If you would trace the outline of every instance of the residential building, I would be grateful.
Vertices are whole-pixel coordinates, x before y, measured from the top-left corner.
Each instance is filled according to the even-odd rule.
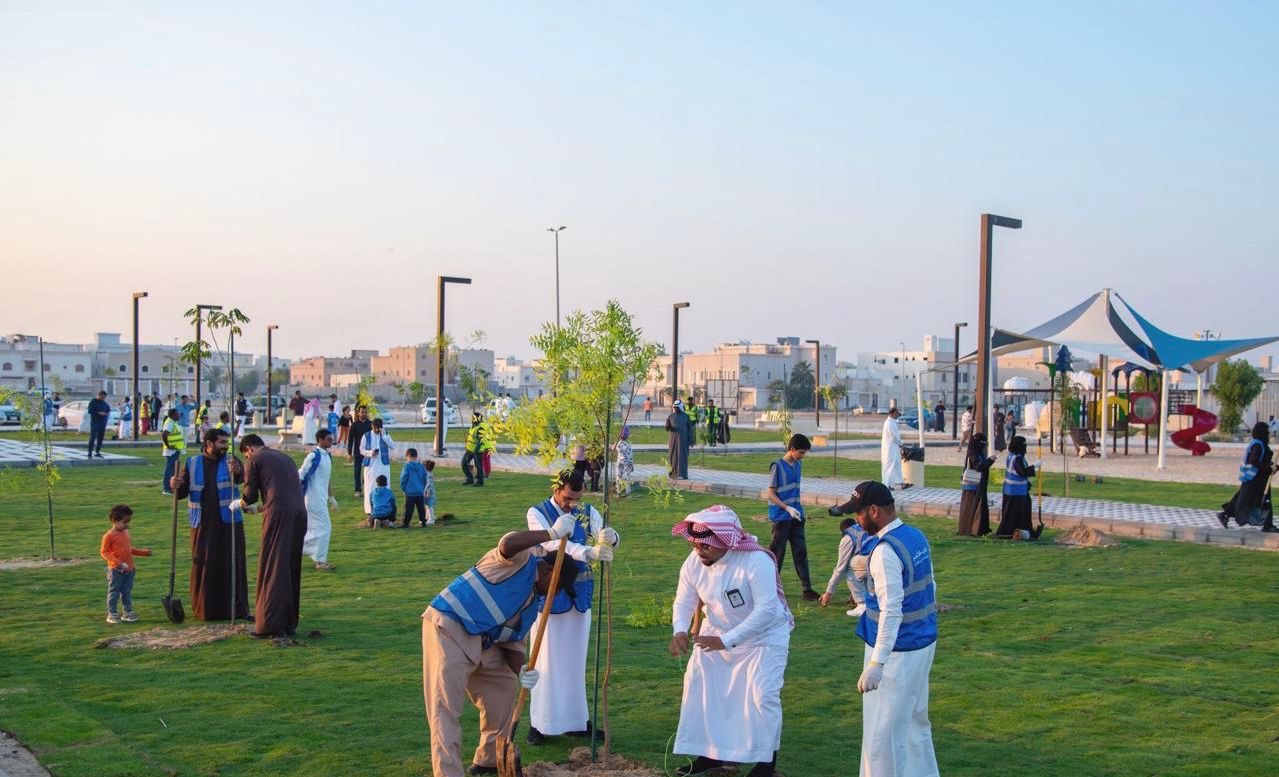
[[[493,381],[497,384],[499,393],[506,394],[516,398],[535,398],[541,395],[548,389],[538,370],[540,363],[536,361],[526,362],[513,356],[494,358]]]
[[[371,373],[371,360],[377,356],[376,350],[352,350],[349,356],[341,357],[332,357],[318,356],[297,360],[287,364],[290,374],[290,384],[308,388],[330,388],[351,384],[334,382],[336,375],[365,375]]]

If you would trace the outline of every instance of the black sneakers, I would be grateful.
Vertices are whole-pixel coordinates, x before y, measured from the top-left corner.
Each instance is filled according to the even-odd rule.
[[[701,756],[698,756],[692,763],[680,768],[675,771],[676,777],[693,777],[704,774],[723,765],[722,761]]]

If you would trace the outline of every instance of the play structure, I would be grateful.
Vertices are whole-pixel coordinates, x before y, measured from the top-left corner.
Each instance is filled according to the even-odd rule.
[[[1190,451],[1193,456],[1203,456],[1211,450],[1211,446],[1197,437],[1214,431],[1218,424],[1218,417],[1214,414],[1197,407],[1193,404],[1181,404],[1176,414],[1190,416],[1192,420],[1192,426],[1173,433],[1170,438],[1173,444],[1183,449]]]

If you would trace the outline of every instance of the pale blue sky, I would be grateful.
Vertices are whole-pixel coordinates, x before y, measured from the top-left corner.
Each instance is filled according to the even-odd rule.
[[[450,330],[484,329],[497,352],[532,355],[526,336],[554,314],[553,242],[544,227],[566,223],[561,245],[564,310],[620,299],[655,339],[669,340],[670,302],[689,299],[680,342],[698,350],[724,340],[792,335],[835,343],[844,357],[948,332],[957,319],[975,322],[978,215],[985,210],[1023,218],[1024,230],[997,234],[995,322],[1027,329],[1109,285],[1162,327],[1183,335],[1207,326],[1229,337],[1279,333],[1268,298],[1279,291],[1279,55],[1279,6],[1272,3],[424,3],[58,3],[0,2],[0,251],[8,279],[22,277],[23,294],[5,294],[0,331],[41,333],[54,340],[86,340],[97,330],[128,331],[131,290],[146,290],[143,341],[186,337],[179,313],[197,301],[238,305],[259,324],[279,323],[279,351],[291,357],[421,341],[433,336],[436,274],[472,275],[476,285],[451,292]],[[265,335],[251,329],[245,346],[263,351]]]

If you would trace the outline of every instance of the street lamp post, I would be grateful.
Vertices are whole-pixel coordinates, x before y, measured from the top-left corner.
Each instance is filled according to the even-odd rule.
[[[223,306],[201,304],[196,306],[197,315],[195,325],[195,342],[196,348],[195,375],[195,403],[198,410],[201,405],[202,379],[202,323],[204,310],[221,310]]]
[[[132,362],[132,374],[133,378],[132,395],[133,414],[131,427],[132,439],[137,440],[139,436],[140,398],[139,387],[139,300],[148,296],[148,292],[133,292],[132,297],[133,335]]]
[[[555,238],[555,256],[556,290],[556,324],[558,329],[561,323],[560,312],[560,283],[559,260],[559,233],[567,228],[564,224],[559,226],[546,228],[546,231],[553,233]],[[437,398],[437,415],[439,410]]]
[[[815,353],[815,367],[816,371],[814,392],[815,408],[815,424],[819,429],[821,420],[820,413],[821,367],[820,346],[820,340],[814,339],[805,340],[806,343],[814,345]]]
[[[445,407],[443,394],[445,346],[444,336],[445,328],[445,284],[450,283],[468,285],[472,282],[470,278],[437,276],[437,321],[436,409],[434,443],[434,455],[442,456],[444,452],[444,437]],[[557,273],[557,310],[558,308],[558,271]]]
[[[267,333],[267,378],[265,422],[267,426],[273,424],[275,419],[272,400],[273,384],[273,331],[279,328],[278,325],[271,324],[266,327]]]
[[[960,328],[967,327],[967,322],[957,322],[954,326],[954,340],[955,362],[953,370],[953,391],[954,401],[952,407],[952,440],[958,440],[958,431],[957,427],[958,421],[959,387],[959,370],[960,348],[959,344]]]
[[[900,400],[898,406],[900,412],[904,412],[906,390],[905,385],[905,348],[904,341],[899,341],[901,351],[900,360]]]
[[[679,342],[679,310],[690,306],[689,302],[673,303],[672,361],[671,371],[672,403],[679,398],[678,374]]]
[[[992,260],[993,256],[993,228],[1000,227],[1019,230],[1022,226],[1022,220],[990,214],[982,214],[980,218],[981,229],[979,271],[978,312],[978,361],[977,382],[974,399],[974,432],[987,432],[986,420],[990,390],[991,333],[990,328]]]

